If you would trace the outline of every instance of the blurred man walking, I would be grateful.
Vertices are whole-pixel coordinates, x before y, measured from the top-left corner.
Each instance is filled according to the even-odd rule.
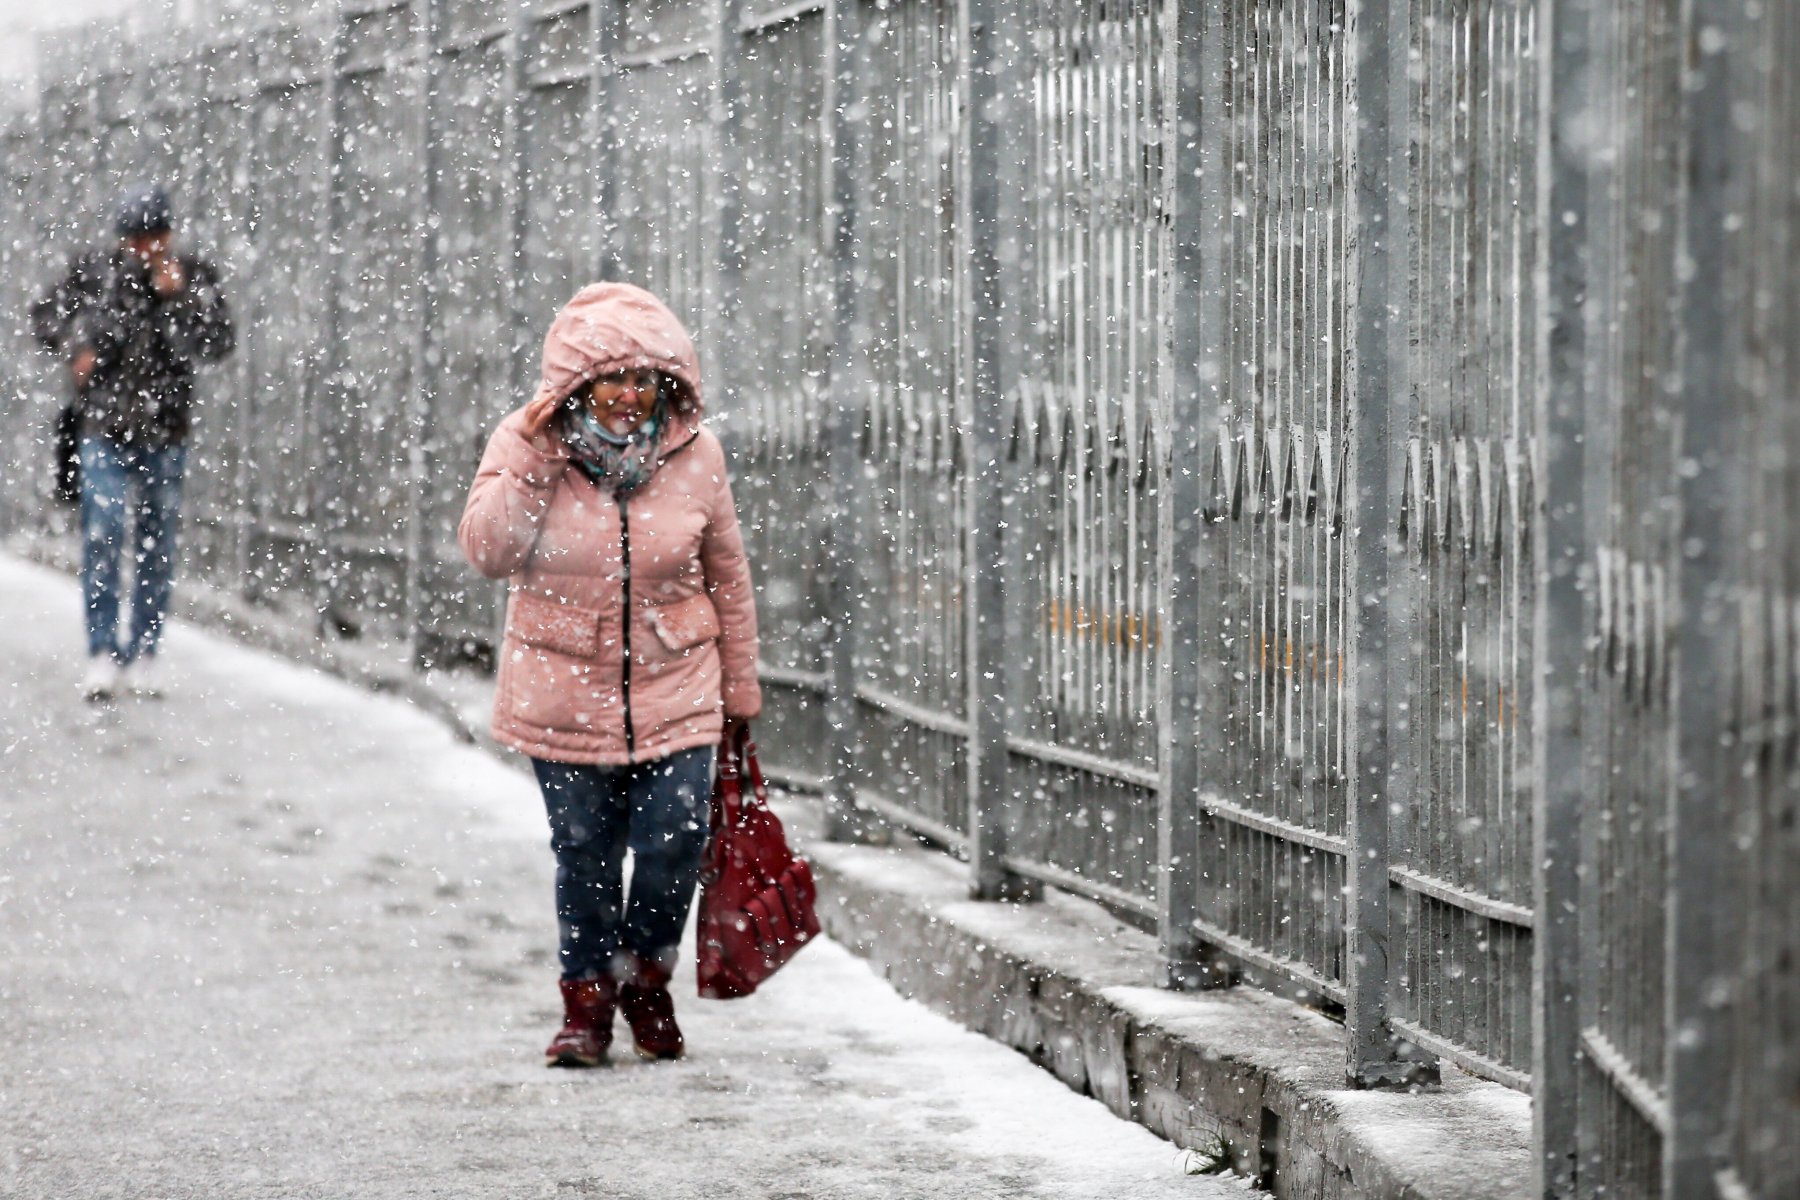
[[[45,349],[66,356],[74,387],[78,430],[83,592],[90,658],[81,686],[89,699],[107,699],[126,687],[146,695],[160,690],[154,662],[170,595],[196,362],[223,359],[234,347],[234,331],[216,270],[202,258],[173,252],[172,207],[164,189],[146,184],[123,195],[116,213],[117,248],[91,251],[76,258],[65,276],[32,310],[34,332]],[[130,531],[135,581],[125,640],[120,641],[121,559]]]

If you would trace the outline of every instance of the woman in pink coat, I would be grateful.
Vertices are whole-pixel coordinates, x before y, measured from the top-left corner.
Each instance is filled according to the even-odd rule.
[[[547,806],[554,850],[565,1022],[545,1053],[549,1065],[597,1066],[610,1045],[615,1008],[623,1010],[639,1053],[655,1058],[678,1058],[684,1050],[667,985],[696,886],[707,829],[714,751],[729,726],[755,718],[760,709],[754,600],[721,445],[704,424],[698,364],[691,340],[674,315],[648,292],[623,283],[586,286],[556,317],[545,343],[541,381],[532,401],[501,421],[482,458],[459,529],[460,545],[477,571],[511,583],[492,729],[494,738],[530,757]],[[627,845],[635,855],[630,895],[622,895],[622,861]]]

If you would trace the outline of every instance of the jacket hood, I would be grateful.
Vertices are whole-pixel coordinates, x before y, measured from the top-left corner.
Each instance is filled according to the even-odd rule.
[[[558,313],[545,340],[537,399],[566,398],[600,375],[631,369],[651,368],[670,376],[677,384],[675,411],[689,423],[697,423],[703,414],[704,404],[697,356],[691,338],[679,320],[663,303],[644,289],[627,283],[603,282],[584,286]]]

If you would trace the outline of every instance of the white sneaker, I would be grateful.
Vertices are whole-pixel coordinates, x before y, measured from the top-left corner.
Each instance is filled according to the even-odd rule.
[[[164,673],[155,655],[138,659],[122,672],[123,680],[133,694],[145,697],[160,697],[163,693],[165,682]]]
[[[81,683],[82,696],[89,701],[100,701],[110,699],[119,691],[121,683],[121,670],[110,656],[102,654],[90,658]]]

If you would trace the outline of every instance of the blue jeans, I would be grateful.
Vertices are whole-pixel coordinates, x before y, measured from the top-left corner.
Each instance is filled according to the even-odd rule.
[[[709,826],[713,746],[682,750],[665,758],[628,767],[604,767],[531,760],[547,807],[557,865],[555,888],[563,979],[578,979],[615,974],[615,957],[624,951],[671,967],[693,900]],[[635,856],[629,898],[623,897],[622,864],[627,846]]]
[[[122,445],[104,436],[85,436],[80,439],[80,509],[83,540],[82,582],[90,656],[107,655],[124,665],[155,654],[167,612],[174,569],[185,454],[182,444],[161,448]],[[119,639],[121,557],[127,544],[128,525],[136,526],[130,533],[135,579],[128,638],[121,646]]]

